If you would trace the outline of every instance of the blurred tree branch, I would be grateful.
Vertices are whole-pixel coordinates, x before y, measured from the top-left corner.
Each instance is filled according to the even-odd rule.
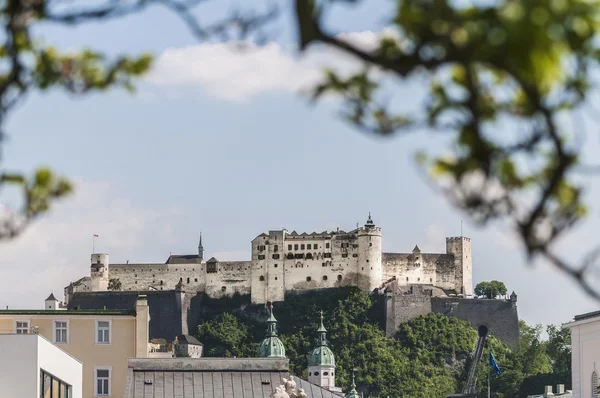
[[[589,271],[598,261],[600,250],[594,250],[582,264],[575,264],[569,259],[560,257],[553,249],[555,241],[586,216],[587,210],[582,200],[583,184],[575,175],[584,171],[593,172],[594,168],[582,164],[580,151],[557,119],[582,107],[592,87],[590,73],[600,58],[597,36],[600,20],[600,2],[579,0],[505,0],[460,6],[449,0],[396,0],[395,12],[388,18],[391,34],[381,36],[375,48],[365,49],[326,31],[324,19],[328,9],[341,1],[294,0],[300,47],[302,51],[315,43],[322,43],[352,55],[365,64],[365,70],[350,76],[341,76],[333,71],[327,71],[324,80],[313,90],[314,99],[333,93],[343,98],[345,115],[352,124],[373,134],[385,136],[424,127],[456,134],[451,156],[418,153],[417,160],[453,205],[469,214],[474,221],[482,225],[495,220],[508,220],[517,232],[530,260],[538,256],[544,258],[578,282],[590,296],[600,300],[600,291],[589,278]],[[402,80],[424,75],[430,79],[431,85],[420,115],[381,103],[379,95],[391,77]],[[384,74],[371,74],[373,68],[384,70]],[[361,3],[361,0],[348,0],[344,3]]]
[[[32,36],[32,28],[44,22],[68,26],[123,17],[140,12],[152,6],[165,7],[178,15],[200,41],[215,37],[224,40],[242,40],[251,34],[259,34],[266,23],[277,16],[278,8],[273,5],[263,12],[249,11],[236,11],[219,21],[203,24],[194,13],[201,4],[215,2],[208,0],[109,0],[91,5],[88,1],[40,0],[5,0],[0,3],[0,19],[4,28],[0,40],[0,60],[3,66],[0,70],[0,145],[6,136],[4,129],[7,115],[28,92],[35,90],[63,89],[74,95],[117,88],[133,91],[133,80],[150,70],[153,58],[149,53],[138,56],[123,55],[112,59],[101,52],[88,48],[75,53],[62,53],[55,47],[42,44]],[[57,176],[48,168],[39,168],[30,178],[19,172],[11,172],[0,169],[0,189],[9,187],[19,189],[22,199],[22,207],[18,210],[12,210],[5,207],[0,208],[0,240],[13,238],[18,235],[37,217],[49,210],[53,202],[69,194],[72,190],[71,184],[65,179]]]

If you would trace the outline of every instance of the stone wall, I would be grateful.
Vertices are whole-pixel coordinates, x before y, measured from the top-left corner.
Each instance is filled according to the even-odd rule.
[[[385,290],[385,329],[388,336],[394,336],[400,325],[412,319],[430,312],[441,313],[447,316],[453,316],[469,322],[476,329],[482,325],[487,326],[490,334],[495,336],[505,343],[510,349],[518,349],[519,334],[518,315],[516,300],[496,300],[450,297],[445,296],[442,290],[432,286],[417,285],[405,286],[398,284],[394,281],[389,284]]]

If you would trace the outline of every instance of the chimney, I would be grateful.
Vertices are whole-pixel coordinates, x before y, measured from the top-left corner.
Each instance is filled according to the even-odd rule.
[[[146,295],[140,295],[137,297],[135,310],[136,310],[135,322],[136,326],[135,347],[135,352],[136,358],[148,358],[149,326],[149,322],[150,318],[149,313],[149,308]]]
[[[557,394],[563,394],[565,393],[565,389],[564,384],[558,384],[557,387]]]
[[[547,385],[544,389],[544,397],[551,396],[553,395],[552,390],[553,390],[552,387]]]

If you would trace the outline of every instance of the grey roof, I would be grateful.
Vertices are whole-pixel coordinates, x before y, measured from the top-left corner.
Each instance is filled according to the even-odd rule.
[[[289,360],[285,358],[202,358],[198,359],[182,358],[166,359],[128,359],[129,366],[124,398],[240,398],[268,398],[275,388],[282,384],[282,378],[290,379],[289,370]],[[337,398],[342,396],[297,378],[294,378],[298,388],[303,388],[308,398]]]
[[[574,321],[578,321],[582,320],[596,317],[600,316],[600,311],[593,311],[595,312],[591,312],[574,316]]]
[[[58,301],[53,294],[52,292],[50,295],[45,301]]]
[[[190,254],[192,255],[170,255],[166,262],[166,264],[200,264],[202,259],[199,255],[195,254]]]
[[[204,345],[203,344],[199,342],[196,338],[190,335],[179,335],[181,336],[177,336],[177,339],[180,344],[181,344],[202,345]]]

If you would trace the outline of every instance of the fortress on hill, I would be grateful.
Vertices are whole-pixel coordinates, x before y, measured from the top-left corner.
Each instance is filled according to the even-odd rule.
[[[134,305],[140,291],[148,297],[151,319],[150,338],[169,338],[195,330],[202,321],[202,308],[206,303],[204,297],[219,298],[239,294],[248,296],[253,304],[284,301],[286,294],[320,290],[325,295],[327,289],[351,286],[383,296],[381,311],[385,320],[385,331],[388,336],[394,336],[400,325],[416,317],[432,312],[457,317],[468,322],[476,329],[484,327],[514,350],[518,346],[519,334],[517,304],[517,295],[513,292],[509,298],[485,299],[473,297],[471,239],[464,237],[447,237],[443,253],[422,253],[417,245],[410,253],[382,252],[382,232],[369,215],[365,225],[348,232],[342,230],[306,233],[289,232],[284,229],[260,234],[252,240],[251,259],[244,261],[220,261],[213,257],[205,261],[201,236],[197,254],[185,255],[172,255],[163,263],[141,264],[110,264],[108,254],[92,254],[90,275],[69,284],[65,289],[65,301],[70,309],[126,309]],[[109,282],[117,278],[121,284],[120,291],[109,291]]]
[[[289,232],[285,230],[275,230],[260,234],[252,240],[252,258],[247,261],[220,261],[213,257],[205,261],[201,236],[197,255],[171,255],[165,263],[137,264],[110,264],[108,254],[92,254],[90,276],[71,283],[65,289],[65,300],[67,304],[75,292],[98,291],[107,291],[110,279],[119,279],[122,291],[174,290],[178,286],[188,292],[203,292],[213,299],[238,293],[250,295],[252,303],[259,304],[274,301],[283,301],[287,292],[351,286],[370,292],[384,287],[392,281],[399,286],[426,285],[440,290],[449,295],[469,298],[473,296],[471,240],[465,237],[446,237],[445,253],[422,253],[417,245],[411,253],[392,253],[382,252],[382,232],[380,227],[376,226],[370,215],[363,226],[348,232],[342,230],[305,233]]]

